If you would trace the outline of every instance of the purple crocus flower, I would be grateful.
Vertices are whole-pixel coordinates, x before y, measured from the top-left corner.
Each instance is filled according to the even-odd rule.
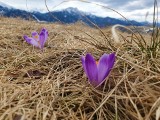
[[[106,77],[107,77],[111,70],[114,64],[115,60],[115,53],[110,53],[112,54],[103,54],[100,59],[99,62],[96,62],[92,55],[90,54],[85,55],[87,56],[82,56],[81,59],[84,70],[87,76],[88,77],[91,84],[96,87],[100,85],[104,82]]]
[[[27,37],[29,36],[25,35],[23,37],[26,41],[27,43],[32,44],[32,45],[41,49],[43,49],[45,43],[48,37],[48,31],[44,28],[43,28],[40,33],[39,35],[37,32],[32,32],[32,37]]]

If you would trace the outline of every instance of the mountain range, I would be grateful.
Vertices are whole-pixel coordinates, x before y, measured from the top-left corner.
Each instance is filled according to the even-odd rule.
[[[0,2],[0,16],[11,17],[20,17],[27,20],[32,19],[33,19],[39,22],[60,22],[68,24],[70,23],[74,23],[78,21],[81,21],[90,26],[94,26],[93,23],[97,25],[99,27],[105,27],[113,25],[118,24],[129,26],[129,25],[140,26],[144,26],[150,24],[147,22],[139,22],[132,20],[127,21],[125,20],[108,17],[101,17],[93,15],[89,13],[83,12],[79,10],[76,8],[71,7],[61,10],[57,11],[53,11],[45,13],[35,12],[30,12],[23,10],[17,9],[6,5]]]

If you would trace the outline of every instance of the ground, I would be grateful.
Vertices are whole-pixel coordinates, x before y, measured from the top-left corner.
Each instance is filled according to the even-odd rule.
[[[115,44],[111,32],[111,27],[101,29],[91,28],[81,23],[65,25],[58,23],[37,23],[34,21],[28,21],[17,18],[5,18],[1,17],[0,20],[0,120],[18,120],[22,119],[31,120],[106,120],[155,120],[157,110],[159,106],[160,88],[160,63],[159,50],[156,57],[152,57],[148,58],[148,54],[142,51],[140,47],[136,44],[137,38],[142,39],[137,33],[134,35],[127,33],[117,32],[121,34],[121,44]],[[81,56],[90,53],[98,60],[103,53],[110,53],[115,51],[116,55],[116,60],[113,68],[103,85],[98,88],[95,88],[89,84],[87,77],[84,72],[80,59]],[[30,36],[32,31],[39,31],[43,28],[46,28],[49,32],[49,37],[44,47],[43,51],[30,45],[23,40],[23,35],[27,35]],[[147,43],[150,43],[150,35],[146,34],[143,34],[144,38]]]

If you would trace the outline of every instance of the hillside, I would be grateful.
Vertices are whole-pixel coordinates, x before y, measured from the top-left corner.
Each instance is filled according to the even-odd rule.
[[[96,16],[90,13],[80,11],[79,9],[71,7],[65,9],[54,11],[49,11],[45,13],[37,12],[30,12],[23,10],[12,8],[10,6],[4,5],[0,3],[0,15],[6,17],[19,17],[27,20],[31,19],[36,20],[40,22],[42,21],[49,22],[60,22],[67,24],[76,23],[74,22],[82,21],[86,24],[93,27],[95,26],[89,21],[91,21],[95,24],[102,28],[105,27],[117,24],[125,25],[130,26],[128,25],[140,26],[144,26],[149,24],[151,23],[145,22],[138,22],[133,20],[129,20],[127,21],[124,19],[119,19],[108,17],[102,17]]]
[[[111,120],[115,119],[120,120],[155,120],[156,112],[159,106],[160,88],[160,53],[158,50],[156,56],[149,57],[150,53],[146,53],[135,43],[144,36],[145,41],[150,43],[151,36],[146,34],[139,36],[138,33],[134,34],[123,33],[119,31],[117,32],[121,34],[121,44],[115,44],[110,28],[98,29],[88,27],[79,22],[74,24],[66,25],[55,23],[38,23],[34,21],[27,21],[20,18],[7,18],[1,17],[0,20],[0,87],[0,120],[18,120],[22,119],[31,120],[104,120]],[[104,84],[98,88],[94,88],[89,82],[84,72],[80,58],[83,55],[90,53],[98,60],[102,54],[114,52],[116,53],[116,60],[114,66],[111,71]],[[23,35],[31,36],[31,32],[36,31],[40,32],[41,28],[46,28],[49,33],[49,37],[42,51],[25,42],[23,38]]]

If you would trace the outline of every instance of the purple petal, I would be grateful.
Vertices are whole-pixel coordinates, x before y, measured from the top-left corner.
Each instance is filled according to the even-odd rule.
[[[32,33],[32,37],[37,36],[35,35],[40,35],[35,31],[33,32]]]
[[[109,68],[112,69],[115,61],[115,53],[111,53],[110,55],[109,53],[109,60],[108,58]]]
[[[36,40],[25,35],[23,37],[26,41],[27,43],[31,44],[36,47],[40,47],[39,46],[38,40],[37,42]]]
[[[32,32],[32,38],[38,41],[39,41],[39,34],[36,32]]]
[[[27,43],[31,44],[30,41],[32,40],[26,35],[23,36],[23,37]]]
[[[87,73],[89,79],[91,84],[95,86],[95,85],[99,84],[97,83],[98,81],[98,71],[97,66],[95,60],[91,54],[87,54],[85,60],[86,73]]]
[[[43,48],[46,41],[48,37],[48,31],[44,28],[43,28],[40,33],[39,37],[41,46],[41,48]]]
[[[98,68],[98,81],[100,84],[104,82],[105,79],[108,75],[112,68],[114,64],[115,58],[115,53],[111,53],[113,54],[106,54],[102,55],[102,56],[99,61]]]

